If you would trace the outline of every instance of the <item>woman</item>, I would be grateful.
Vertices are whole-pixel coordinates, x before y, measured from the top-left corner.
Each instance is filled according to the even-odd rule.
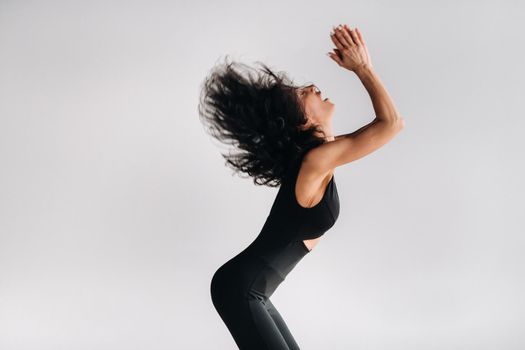
[[[240,349],[254,350],[263,349],[279,350],[300,349],[285,322],[269,298],[296,264],[315,247],[323,234],[334,225],[339,215],[339,200],[334,175],[334,169],[369,154],[391,140],[403,127],[404,123],[387,92],[374,71],[367,48],[359,30],[340,25],[329,35],[336,47],[329,55],[340,67],[354,72],[361,80],[371,97],[376,116],[372,122],[351,133],[334,137],[332,131],[332,116],[335,105],[327,98],[323,99],[316,85],[295,86],[282,74],[276,74],[263,64],[263,74],[255,77],[250,74],[244,76],[233,68],[233,62],[215,71],[206,79],[199,107],[200,116],[206,123],[213,136],[222,141],[237,145],[241,152],[224,156],[228,165],[252,176],[255,183],[280,187],[265,223],[256,239],[241,252],[218,268],[211,280],[210,291],[213,304]]]

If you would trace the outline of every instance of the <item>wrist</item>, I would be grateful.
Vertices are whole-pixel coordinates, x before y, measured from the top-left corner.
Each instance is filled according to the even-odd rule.
[[[368,64],[364,64],[355,69],[354,72],[357,76],[361,77],[371,73],[373,71],[373,67],[372,66]]]

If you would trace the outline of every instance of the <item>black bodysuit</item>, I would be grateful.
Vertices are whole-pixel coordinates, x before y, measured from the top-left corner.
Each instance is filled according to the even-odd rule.
[[[290,168],[281,184],[264,226],[254,241],[241,252],[221,266],[213,275],[210,287],[212,301],[214,306],[241,350],[281,350],[300,349],[283,319],[269,299],[276,289],[301,259],[310,252],[302,240],[318,238],[334,225],[339,215],[339,200],[335,180],[333,175],[320,202],[311,208],[302,207],[297,201],[295,195],[295,182],[303,157],[299,157]]]

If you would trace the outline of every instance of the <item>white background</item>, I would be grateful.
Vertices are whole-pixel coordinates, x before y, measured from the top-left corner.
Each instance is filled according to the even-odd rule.
[[[210,302],[209,285],[214,270],[249,244],[260,231],[277,191],[234,175],[219,154],[225,149],[206,134],[196,112],[201,82],[217,60],[227,54],[249,65],[258,60],[290,75],[297,83],[315,82],[335,104],[334,133],[348,133],[373,120],[371,100],[355,74],[344,70],[324,54],[334,46],[328,36],[332,25],[344,23],[361,29],[378,73],[405,120],[406,126],[394,140],[369,156],[336,169],[341,209],[338,221],[271,297],[303,349],[438,350],[525,349],[524,164],[523,158],[525,117],[523,107],[525,5],[517,1],[116,1],[1,1],[0,10],[0,348],[4,350],[111,349],[234,349],[236,345]]]

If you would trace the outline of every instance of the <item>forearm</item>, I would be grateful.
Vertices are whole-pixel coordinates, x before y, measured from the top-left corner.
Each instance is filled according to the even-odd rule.
[[[376,117],[378,119],[394,123],[398,122],[401,117],[394,104],[392,99],[373,68],[367,67],[355,71],[356,75],[358,76],[371,98]]]

